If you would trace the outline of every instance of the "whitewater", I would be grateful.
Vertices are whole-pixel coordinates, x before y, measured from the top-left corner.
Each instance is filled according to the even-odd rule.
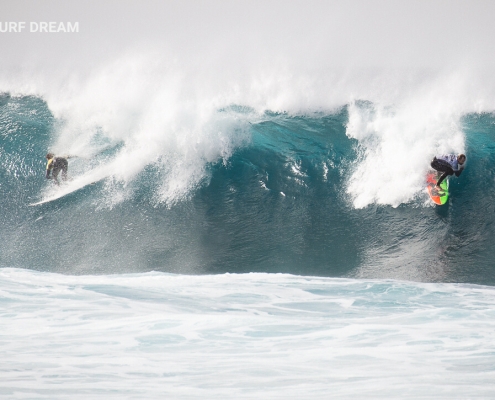
[[[267,274],[189,276],[154,273],[96,276],[70,276],[6,268],[0,272],[2,303],[2,353],[0,393],[6,398],[198,398],[328,398],[383,397],[404,398],[490,398],[494,395],[494,287],[447,284],[415,284],[403,282],[338,279]]]
[[[71,21],[79,30],[70,34],[0,33],[3,52],[0,71],[0,397],[12,399],[113,398],[145,399],[156,398],[495,398],[494,262],[495,100],[492,6],[489,2],[424,2],[352,1],[344,3],[266,1],[263,8],[241,2],[148,2],[149,9],[131,2],[70,3],[51,1],[44,5],[10,1],[1,21]],[[466,169],[459,178],[451,177],[449,204],[437,208],[427,197],[425,178],[432,157],[444,153],[466,153]],[[69,156],[69,180],[58,187],[45,177],[46,152]]]

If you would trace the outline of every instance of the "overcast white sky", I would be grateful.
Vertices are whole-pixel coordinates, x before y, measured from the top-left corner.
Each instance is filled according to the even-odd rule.
[[[34,60],[38,63],[68,62],[90,65],[100,59],[119,54],[132,47],[147,47],[166,51],[178,57],[200,60],[204,58],[233,59],[244,61],[260,58],[269,61],[271,57],[282,57],[290,62],[329,66],[442,66],[459,63],[472,62],[478,65],[495,65],[494,45],[495,41],[495,1],[489,0],[304,0],[180,0],[176,1],[140,0],[92,0],[88,1],[60,0],[29,1],[25,0],[0,0],[0,13],[2,22],[16,21],[79,22],[79,33],[28,33],[0,33],[1,64],[13,65]]]

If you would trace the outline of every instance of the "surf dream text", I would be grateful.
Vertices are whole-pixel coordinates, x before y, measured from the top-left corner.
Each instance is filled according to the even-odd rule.
[[[23,32],[38,33],[79,33],[79,22],[51,22],[29,22],[29,24],[26,22],[0,22],[0,33],[19,33]]]

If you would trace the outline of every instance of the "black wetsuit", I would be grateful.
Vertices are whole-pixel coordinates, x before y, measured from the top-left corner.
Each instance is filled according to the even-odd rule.
[[[439,186],[447,176],[456,175],[458,178],[461,173],[463,169],[463,165],[459,164],[457,160],[457,156],[454,154],[450,154],[448,155],[440,156],[440,158],[434,157],[431,163],[431,167],[436,170],[443,173],[438,180],[436,184]]]
[[[46,179],[54,179],[58,185],[58,174],[62,171],[62,179],[65,180],[67,179],[68,163],[67,159],[62,157],[54,157],[48,161],[47,165],[46,174]],[[50,178],[50,172],[52,172],[52,176]]]

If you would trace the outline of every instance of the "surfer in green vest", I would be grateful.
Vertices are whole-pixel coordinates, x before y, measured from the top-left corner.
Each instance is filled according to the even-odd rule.
[[[435,185],[440,188],[440,185],[447,176],[456,175],[458,178],[464,168],[466,157],[464,154],[455,155],[457,154],[448,154],[446,155],[441,155],[434,157],[431,163],[431,167],[442,174]]]
[[[46,179],[53,179],[58,186],[60,184],[58,178],[59,173],[62,172],[62,178],[64,181],[67,180],[68,163],[67,159],[70,157],[55,157],[51,152],[46,155],[47,162],[46,171]]]

